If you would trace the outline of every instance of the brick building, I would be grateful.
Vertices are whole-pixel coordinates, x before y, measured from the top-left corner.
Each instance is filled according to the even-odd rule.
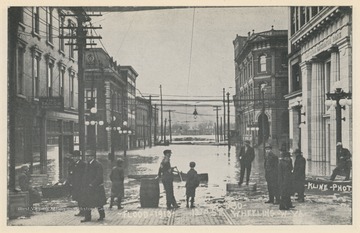
[[[248,33],[248,36],[237,36],[233,42],[234,46],[235,66],[235,76],[236,92],[234,99],[236,114],[236,133],[238,141],[249,140],[256,144],[260,144],[264,141],[270,140],[273,144],[279,145],[288,141],[288,118],[287,103],[284,99],[284,95],[287,94],[288,85],[287,52],[287,30],[272,30],[256,33]]]
[[[30,164],[30,168],[33,173],[41,173],[45,175],[51,172],[52,182],[67,176],[65,156],[73,152],[75,137],[78,133],[78,100],[77,92],[78,74],[77,53],[74,45],[65,45],[66,42],[73,43],[71,39],[61,39],[60,35],[73,35],[74,31],[70,28],[76,27],[76,19],[73,12],[66,8],[46,7],[12,7],[8,9],[9,19],[8,50],[9,114],[9,136],[15,138],[14,143],[10,149],[10,156],[15,156],[15,163],[18,167],[25,163]],[[48,167],[48,161],[52,161],[53,167]],[[69,29],[64,29],[60,27],[69,27]],[[15,149],[15,155],[12,154]]]
[[[153,117],[151,117],[152,107],[150,101],[141,97],[136,97],[136,134],[135,132],[136,140],[136,146],[138,147],[142,147],[149,146],[149,144],[152,140],[151,141],[152,133],[152,126],[154,123]]]
[[[97,148],[103,150],[110,150],[112,145],[116,149],[123,149],[127,140],[119,134],[118,127],[124,127],[124,122],[128,122],[127,97],[127,78],[121,72],[120,65],[101,48],[92,48],[85,51],[85,92],[84,96],[86,105],[85,106],[87,114],[87,122],[93,121],[93,124],[86,123],[87,138],[89,147]],[[90,110],[93,106],[97,109],[96,113],[91,113]],[[111,126],[111,130],[107,130],[107,128]],[[104,121],[103,125],[98,123]],[[92,137],[96,134],[96,138]]]
[[[135,114],[136,116],[136,102],[135,97],[136,99],[136,79],[138,76],[138,74],[132,66],[121,66],[120,69],[121,69],[121,73],[125,78],[126,76],[127,84],[127,100],[126,104],[127,110],[127,118],[128,126],[133,129],[137,128],[136,127]],[[133,135],[129,135],[128,145],[130,149],[134,147],[136,147],[136,139],[135,135],[131,134]]]
[[[352,106],[347,106],[343,109],[338,108],[345,121],[339,119],[339,126],[336,119],[336,108],[325,106],[326,93],[334,93],[336,87],[347,93],[352,92],[352,8],[336,6],[326,7],[300,7],[289,8],[289,77],[289,94],[285,97],[289,100],[290,132],[290,139],[293,149],[300,148],[308,160],[329,162],[332,166],[336,164],[336,143],[340,139],[345,147],[351,150],[353,146],[352,137]],[[341,126],[339,132],[336,127]]]

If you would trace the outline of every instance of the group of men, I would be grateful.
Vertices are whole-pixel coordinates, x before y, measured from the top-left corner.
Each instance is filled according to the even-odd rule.
[[[98,221],[104,220],[105,216],[105,211],[103,206],[106,204],[106,199],[103,176],[103,168],[100,162],[96,161],[95,153],[91,153],[86,156],[87,161],[82,160],[80,154],[75,152],[74,155],[74,162],[70,169],[69,179],[68,179],[71,189],[71,193],[73,200],[78,201],[79,213],[74,216],[82,216],[85,218],[80,222],[87,222],[91,221],[91,208],[97,208],[99,213],[99,217]]]
[[[265,177],[267,184],[269,196],[269,200],[264,203],[268,203],[279,204],[279,209],[284,210],[288,210],[294,207],[291,202],[291,196],[297,192],[298,196],[296,200],[300,202],[304,202],[305,181],[305,175],[306,161],[299,149],[296,149],[293,153],[295,156],[295,160],[294,167],[290,153],[286,149],[284,143],[281,147],[279,156],[275,155],[270,144],[266,143],[265,146],[265,162],[264,160]],[[334,181],[337,175],[344,175],[346,176],[345,180],[349,180],[352,162],[351,161],[351,154],[348,149],[342,147],[342,142],[337,142],[337,166],[333,171],[330,180]],[[242,185],[244,178],[245,172],[246,170],[246,184],[249,184],[251,169],[251,165],[255,157],[254,149],[250,145],[250,141],[245,141],[245,145],[241,148],[239,157],[241,168],[239,185]]]
[[[280,204],[279,208],[282,210],[288,210],[293,207],[290,196],[296,191],[298,194],[298,200],[303,203],[304,200],[305,169],[306,161],[302,155],[301,151],[297,149],[294,153],[296,156],[295,164],[293,168],[290,153],[286,151],[285,145],[281,147],[280,156],[276,156],[272,151],[272,146],[269,144],[265,144],[265,160],[264,164],[265,174],[265,178],[267,182],[269,196],[269,200],[264,203]],[[246,170],[246,185],[249,184],[251,169],[251,165],[255,157],[254,149],[250,145],[250,141],[245,141],[245,146],[241,148],[239,157],[241,168],[239,185],[243,185],[244,176]]]

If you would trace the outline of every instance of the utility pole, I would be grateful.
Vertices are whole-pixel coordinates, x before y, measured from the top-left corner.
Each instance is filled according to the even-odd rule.
[[[152,121],[153,115],[152,98],[153,97],[160,97],[158,96],[148,95],[150,96],[143,96],[144,98],[149,97],[149,112],[148,116],[149,126],[149,137],[148,135],[149,144],[148,142],[150,149],[152,146],[152,125],[153,119]],[[154,130],[154,145],[156,142],[156,131],[155,132]],[[155,124],[156,124],[156,118],[155,116],[155,120],[154,118]],[[155,115],[156,116],[156,112],[155,111]],[[155,128],[155,129],[156,130],[156,125]],[[155,105],[156,107],[156,104]]]
[[[225,137],[226,133],[226,130],[225,132],[226,126],[226,111],[225,96],[225,88],[223,88],[223,109],[224,107],[223,112],[223,116],[224,114],[223,118],[224,124],[223,122],[224,133],[223,131],[224,142],[226,139],[226,135]]]
[[[84,93],[84,55],[86,44],[86,36],[85,38],[86,33],[83,29],[83,24],[85,21],[85,17],[81,11],[78,7],[75,13],[78,15],[77,20],[77,31],[76,36],[77,34],[78,56],[78,106],[79,138],[79,147],[83,161],[86,157],[85,152],[86,148],[85,133],[85,116]]]
[[[213,106],[215,109],[212,110],[216,111],[216,142],[219,142],[219,128],[218,115],[218,111],[221,110],[220,106]]]
[[[144,145],[144,149],[146,149],[146,131],[145,126],[146,128],[145,123],[145,117],[143,114],[143,137]]]
[[[227,115],[228,119],[227,130],[228,146],[228,152],[230,152],[231,145],[230,142],[231,141],[230,138],[230,100],[229,98],[230,94],[231,93],[227,92],[227,110],[228,114]]]
[[[172,141],[172,137],[171,122],[171,112],[174,112],[176,110],[166,110],[169,114],[169,130],[170,140],[170,144]]]
[[[76,36],[69,35],[71,36],[62,35],[58,38],[67,39],[76,39],[76,43],[69,43],[65,45],[77,45],[78,51],[78,113],[79,135],[79,149],[81,153],[82,159],[85,160],[86,145],[85,134],[85,115],[84,92],[84,88],[85,84],[84,77],[84,67],[85,69],[84,61],[85,61],[84,57],[84,53],[87,45],[86,40],[89,39],[101,39],[101,36],[87,36],[86,34],[89,29],[97,29],[102,27],[84,27],[83,23],[91,21],[91,19],[86,13],[83,8],[79,7],[72,9],[77,19],[77,28],[72,28],[68,26],[66,27],[60,27],[60,29],[65,28],[74,30],[76,29]],[[93,16],[101,16],[101,14],[97,15],[90,15]],[[92,42],[88,45],[94,45]]]
[[[154,145],[156,145],[157,141],[157,125],[158,121],[157,116],[157,104],[155,104],[154,115]]]
[[[222,117],[220,117],[220,141],[223,141],[223,135],[224,137],[223,132],[223,128]]]
[[[149,111],[149,117],[148,115],[149,123],[149,148],[153,147],[152,146],[152,126],[151,128],[152,122],[152,116],[153,118],[152,111],[152,103],[151,94],[149,97],[149,106],[150,104]]]
[[[166,124],[167,120],[165,117],[165,121],[164,134],[164,144],[166,140]]]
[[[163,110],[162,95],[162,85],[160,85],[160,96],[161,102],[160,100],[161,108],[160,106],[161,110],[160,108],[161,114],[161,141],[165,141],[164,136],[163,120]]]

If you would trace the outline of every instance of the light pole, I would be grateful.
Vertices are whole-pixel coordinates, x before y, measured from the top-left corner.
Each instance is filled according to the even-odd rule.
[[[95,154],[96,157],[97,137],[95,128],[97,124],[101,126],[104,125],[104,121],[100,120],[98,122],[96,114],[97,113],[97,109],[94,105],[92,102],[93,105],[92,104],[93,107],[90,108],[90,115],[86,121],[84,122],[85,124],[85,126],[91,126],[91,130],[90,128],[88,134],[88,138],[92,138],[91,139],[89,142],[92,146],[92,150]]]
[[[112,120],[108,125],[106,128],[106,131],[111,132],[111,146],[110,159],[112,162],[115,158],[114,148],[115,144],[115,134],[118,133],[125,136],[124,141],[124,156],[126,156],[127,144],[127,135],[132,134],[132,133],[131,129],[127,126],[127,122],[125,121],[124,120],[122,127],[118,126],[116,126],[116,118],[117,117],[113,116]]]
[[[265,131],[265,88],[267,85],[266,83],[262,83],[260,86],[261,90],[262,100],[262,133],[263,141],[262,139],[263,145],[263,152],[264,158],[266,154],[265,149],[266,132]]]
[[[336,143],[341,142],[342,142],[342,133],[341,135],[342,129],[342,120],[346,121],[345,120],[345,116],[343,119],[341,109],[345,109],[346,105],[350,106],[352,104],[351,101],[352,93],[348,92],[346,92],[340,87],[336,86],[334,87],[335,91],[335,92],[331,93],[329,92],[326,94],[327,98],[326,102],[325,100],[325,105],[329,107],[335,107],[336,113]],[[338,84],[338,82],[334,84]]]

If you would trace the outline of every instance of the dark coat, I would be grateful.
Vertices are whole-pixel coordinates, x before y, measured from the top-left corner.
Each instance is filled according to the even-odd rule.
[[[84,178],[84,187],[85,195],[84,193],[85,198],[84,202],[85,206],[90,208],[97,207],[101,207],[106,204],[106,198],[103,179],[103,170],[102,166],[98,161],[94,160],[93,159],[92,163],[88,163],[86,166]]]
[[[164,158],[161,163],[160,166],[158,173],[158,176],[161,177],[163,182],[173,182],[173,170],[171,166],[170,161],[168,159]]]
[[[190,197],[194,197],[195,195],[195,191],[197,186],[198,188],[200,181],[200,180],[196,170],[194,169],[190,169],[187,174],[187,178],[185,186],[186,188],[186,195]]]
[[[304,157],[300,155],[298,155],[295,160],[293,175],[294,181],[294,191],[297,192],[299,191],[297,190],[302,190],[305,184],[305,175],[306,161]]]
[[[337,153],[338,167],[342,169],[351,169],[351,154],[349,150],[343,147],[339,153]]]
[[[264,168],[265,166],[265,177],[267,182],[278,184],[278,157],[271,151],[268,156],[265,157]]]
[[[240,156],[239,154],[240,162],[245,165],[250,164],[251,164],[255,157],[254,149],[252,147],[248,147],[246,151],[246,146],[243,146],[240,151]]]
[[[293,168],[292,163],[292,159],[289,157],[283,157],[279,159],[278,173],[278,177],[280,196],[291,196],[293,193],[293,183],[292,172]]]
[[[69,182],[71,189],[71,193],[73,200],[80,201],[84,194],[83,192],[84,188],[84,184],[83,181],[85,172],[86,164],[83,160],[79,160],[73,164],[72,168],[70,171]]]
[[[112,181],[111,196],[114,197],[124,197],[124,169],[121,167],[117,167],[117,166],[113,168],[110,174],[110,180]]]

